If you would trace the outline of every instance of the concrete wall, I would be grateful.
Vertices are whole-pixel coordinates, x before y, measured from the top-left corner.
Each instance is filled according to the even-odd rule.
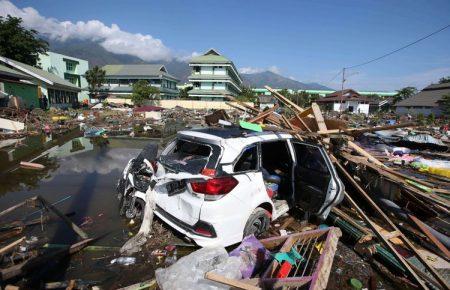
[[[149,105],[154,105],[159,106],[165,108],[174,108],[177,106],[189,109],[234,109],[226,104],[226,102],[220,101],[209,101],[187,100],[159,100],[154,102],[149,102]],[[131,99],[113,98],[107,98],[107,102],[123,104],[128,104],[132,105],[133,103]],[[255,105],[251,102],[246,102],[246,104],[253,107]]]

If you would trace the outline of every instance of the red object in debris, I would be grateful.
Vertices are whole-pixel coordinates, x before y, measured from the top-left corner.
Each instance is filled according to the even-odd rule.
[[[277,273],[276,278],[284,278],[288,277],[289,274],[292,268],[292,266],[289,262],[285,261],[281,264],[281,265]]]
[[[223,177],[213,178],[206,181],[198,182],[191,182],[191,187],[194,192],[209,195],[221,195],[226,194],[233,190],[238,183],[238,182],[235,178],[231,176],[226,176],[228,177]]]

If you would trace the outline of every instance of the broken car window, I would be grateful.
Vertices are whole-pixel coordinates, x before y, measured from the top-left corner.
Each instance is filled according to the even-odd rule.
[[[245,149],[244,150],[241,156],[237,162],[234,167],[234,172],[242,172],[252,170],[256,170],[257,168],[258,159],[257,152],[257,148],[256,146],[252,146]]]
[[[186,171],[190,173],[195,174],[200,173],[202,169],[206,166],[211,155],[212,145],[198,143],[180,139],[177,139],[174,147],[168,152],[160,157],[160,161],[171,169],[177,171]]]

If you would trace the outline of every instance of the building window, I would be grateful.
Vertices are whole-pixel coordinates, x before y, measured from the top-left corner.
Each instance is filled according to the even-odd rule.
[[[66,60],[66,70],[70,72],[74,72],[76,67],[76,64],[78,63]]]
[[[195,66],[194,68],[194,72],[197,74],[200,73],[201,69],[199,66]]]

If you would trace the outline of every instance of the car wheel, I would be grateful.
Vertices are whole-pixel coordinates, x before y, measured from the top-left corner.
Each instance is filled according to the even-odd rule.
[[[268,211],[262,208],[256,208],[250,216],[248,220],[244,229],[244,237],[248,236],[253,234],[256,237],[260,235],[268,229],[270,223],[270,219]]]
[[[128,207],[126,211],[125,210],[125,215],[127,219],[132,219],[136,218],[137,220],[142,221],[143,217],[144,210],[145,206],[145,202],[141,199],[140,198],[136,198],[135,203],[133,207]]]

